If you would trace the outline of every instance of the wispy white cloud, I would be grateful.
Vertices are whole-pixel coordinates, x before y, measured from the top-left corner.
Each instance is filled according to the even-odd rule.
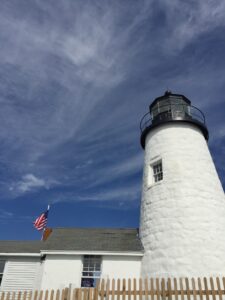
[[[169,48],[166,49],[170,51],[175,49],[180,50],[185,46],[197,38],[202,34],[209,32],[213,30],[219,26],[225,26],[225,20],[224,16],[225,10],[225,3],[223,0],[215,1],[210,0],[202,1],[183,1],[177,0],[173,1],[165,0],[159,0],[160,3],[165,12],[170,31],[166,40],[169,42]]]
[[[151,0],[131,3],[126,1],[109,3],[90,1],[86,4],[79,1],[58,2],[54,7],[47,1],[36,1],[35,6],[26,6],[29,13],[25,14],[22,5],[6,3],[0,11],[0,25],[2,29],[0,35],[1,68],[0,75],[0,101],[1,105],[0,118],[0,139],[2,147],[0,157],[7,167],[12,197],[35,191],[51,189],[57,185],[83,190],[87,181],[90,187],[98,187],[116,180],[123,182],[141,170],[143,152],[137,150],[139,134],[138,130],[139,112],[147,109],[146,95],[161,90],[167,84],[174,86],[184,93],[189,90],[191,95],[212,85],[212,77],[219,74],[217,84],[223,84],[223,71],[214,66],[207,69],[203,60],[197,72],[194,63],[187,64],[185,72],[154,74],[154,68],[162,67],[160,59],[171,60],[201,36],[225,24],[224,16],[225,6],[224,1],[185,1]],[[201,106],[210,103],[210,97],[195,97]],[[144,90],[134,94],[133,82],[141,85],[144,80]],[[148,67],[148,74],[139,81],[133,78]],[[154,14],[159,12],[165,17],[164,26]]]
[[[107,165],[107,167],[102,166],[102,168],[97,169],[90,183],[90,187],[95,187],[106,184],[107,183],[115,181],[113,180],[121,181],[125,179],[128,180],[132,176],[138,172],[142,172],[141,171],[143,167],[143,153],[140,151],[139,153],[134,155],[130,155],[125,159],[123,158],[119,159],[118,157],[116,161],[112,160],[110,165]]]
[[[0,220],[3,220],[12,218],[14,215],[13,213],[2,209],[0,209]]]
[[[99,205],[105,205],[111,207],[111,203],[114,203],[114,207],[117,209],[121,205],[125,205],[127,209],[134,205],[137,206],[139,205],[139,201],[138,201],[141,189],[141,185],[136,182],[135,183],[125,184],[118,187],[108,187],[105,189],[100,189],[93,191],[89,190],[89,192],[77,195],[75,191],[71,192],[57,193],[57,195],[52,197],[51,202],[53,204],[59,203],[73,202],[79,204],[79,202],[91,202],[95,203],[95,202]]]
[[[35,217],[36,216],[27,216],[18,214],[4,209],[0,209],[0,224],[5,224],[3,225],[9,224],[13,222],[18,223],[25,222],[29,222],[30,224]]]
[[[73,90],[77,80],[81,80],[81,83],[93,83],[102,88],[112,86],[122,81],[125,75],[124,44],[127,38],[122,31],[119,35],[116,29],[116,19],[123,17],[112,7],[103,7],[100,9],[94,3],[89,5],[78,5],[73,7],[74,16],[71,16],[70,8],[62,4],[61,8],[65,10],[65,15],[62,14],[56,27],[49,23],[38,23],[28,17],[15,18],[14,14],[9,11],[3,11],[1,15],[0,22],[1,26],[4,30],[2,34],[7,43],[1,48],[2,60],[6,63],[12,64],[20,67],[23,72],[28,72],[31,76],[36,77],[40,81],[47,80],[51,72],[51,78],[61,82],[65,87]],[[54,55],[56,59],[60,62],[60,66],[54,66],[56,70],[52,73],[51,66],[47,63],[50,55]],[[37,9],[44,11],[50,15],[53,8],[39,1]],[[70,15],[69,28],[63,26],[67,19]],[[31,86],[36,86],[39,82],[35,81]],[[68,77],[73,73],[73,78]]]
[[[140,152],[132,156],[127,157],[127,159],[112,165],[112,167],[111,171],[116,174],[116,176],[120,174],[127,175],[131,174],[138,171],[138,170],[142,169],[143,163],[143,154],[140,150]]]
[[[42,187],[47,187],[46,184],[46,182],[42,179],[38,178],[32,174],[28,174],[23,176],[22,181],[19,182],[17,186],[18,186],[18,189],[22,192],[26,192],[30,190]]]
[[[107,191],[99,192],[93,194],[82,196],[78,196],[77,200],[80,201],[124,201],[127,203],[131,202],[137,199],[138,194],[139,196],[140,190],[140,185],[134,184],[136,185],[127,185],[121,188],[107,189]]]
[[[214,128],[216,128],[215,132],[213,132],[213,134],[210,138],[210,144],[213,145],[213,143],[218,142],[220,143],[220,146],[217,146],[221,148],[222,145],[224,141],[225,137],[225,128],[224,124],[219,123],[214,125]]]
[[[39,178],[32,174],[27,174],[22,177],[22,180],[12,184],[9,189],[10,189],[11,192],[20,194],[35,190],[42,189],[40,188],[48,189],[52,186],[58,184],[58,182],[54,180],[47,180],[40,178]]]
[[[119,8],[103,6],[101,9],[90,2],[88,6],[78,4],[73,6],[62,4],[61,11],[65,12],[60,16],[58,24],[45,22],[41,23],[27,13],[25,18],[19,7],[16,18],[14,13],[15,7],[9,4],[0,13],[0,25],[3,29],[0,36],[2,41],[0,50],[3,74],[2,91],[4,90],[0,98],[2,104],[1,117],[1,139],[8,141],[8,153],[4,156],[4,161],[14,161],[13,157],[16,151],[22,161],[26,160],[26,166],[33,166],[51,149],[71,139],[79,131],[81,126],[95,106],[101,104],[105,92],[123,81],[128,71],[127,56],[133,52],[133,48],[126,50],[126,42],[129,37],[129,31],[118,31],[116,22],[121,22],[123,15],[119,12]],[[53,18],[52,9],[47,3],[39,2],[37,9]],[[21,163],[19,168],[25,168],[24,172],[31,171]],[[65,25],[69,16],[69,29]],[[136,18],[133,23],[138,23]]]

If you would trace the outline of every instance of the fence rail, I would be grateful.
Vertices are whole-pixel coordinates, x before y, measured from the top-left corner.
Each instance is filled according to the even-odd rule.
[[[225,277],[221,278],[212,278],[204,278],[190,279],[186,278],[178,279],[138,279],[106,280],[102,279],[95,288],[77,288],[73,289],[70,287],[60,290],[22,291],[9,292],[5,291],[1,292],[0,300],[193,300],[225,300]]]

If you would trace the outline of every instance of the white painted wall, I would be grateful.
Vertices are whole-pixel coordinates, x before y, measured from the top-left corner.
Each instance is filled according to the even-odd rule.
[[[145,156],[140,225],[140,232],[145,250],[142,266],[142,275],[171,277],[192,276],[203,276],[224,275],[225,257],[225,202],[223,190],[205,140],[200,130],[192,125],[183,123],[172,123],[162,125],[149,132],[146,139]],[[162,159],[164,177],[162,181],[152,185],[149,184],[149,165],[157,159]]]
[[[141,265],[141,261],[142,257],[138,256],[103,256],[102,265],[102,278],[108,279],[112,279],[114,278],[116,279],[121,278],[119,279],[126,278],[140,278]]]
[[[78,255],[47,255],[45,260],[43,264],[43,271],[42,278],[41,289],[58,289],[62,288],[67,287],[72,283],[74,287],[80,287],[81,280],[82,264],[82,256]]]
[[[81,282],[82,266],[82,255],[62,255],[47,255],[45,260],[43,263],[43,271],[41,285],[41,289],[58,289],[68,287],[71,283],[73,288],[80,287]],[[142,256],[131,256],[115,255],[117,256],[109,255],[103,255],[102,260],[101,277],[106,279],[115,278],[140,278],[141,262]]]

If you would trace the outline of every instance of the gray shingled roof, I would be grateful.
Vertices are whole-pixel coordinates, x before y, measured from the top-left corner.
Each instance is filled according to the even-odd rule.
[[[46,242],[36,241],[0,241],[0,253],[38,253],[42,250],[50,250],[87,251],[94,251],[137,252],[143,252],[143,248],[141,242],[139,238],[137,229],[124,229],[90,228],[54,228],[53,231],[49,237]]]
[[[141,242],[139,238],[137,229],[124,229],[89,228],[55,228],[48,239],[43,246],[42,250],[54,250],[95,251],[116,251],[120,252],[133,251],[142,252],[143,248]]]
[[[39,241],[15,241],[1,240],[0,243],[0,253],[39,253],[41,248],[42,248],[43,242]]]

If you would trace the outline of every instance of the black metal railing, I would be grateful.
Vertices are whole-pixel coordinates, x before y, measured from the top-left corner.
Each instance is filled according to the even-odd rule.
[[[160,122],[168,120],[191,120],[196,121],[205,125],[205,117],[201,110],[194,106],[182,104],[165,104],[167,105],[157,106],[153,108],[151,112],[146,113],[141,120],[140,125],[140,129],[142,133],[146,128],[150,127],[155,122],[157,123],[159,120]]]

